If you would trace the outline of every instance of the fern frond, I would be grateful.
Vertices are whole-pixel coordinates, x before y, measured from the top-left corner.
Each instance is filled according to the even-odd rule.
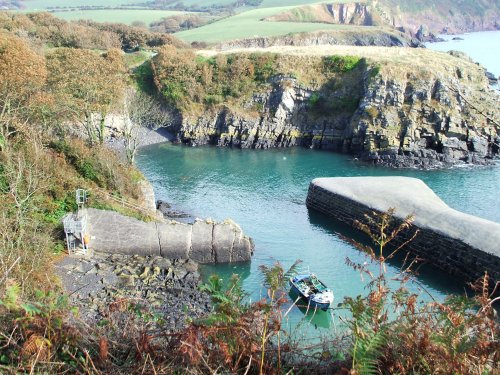
[[[0,305],[4,305],[7,309],[12,310],[19,308],[19,303],[20,287],[18,283],[14,282],[11,283],[11,284],[7,286],[5,293],[4,298],[0,300]]]
[[[377,374],[378,364],[382,349],[386,341],[386,335],[384,330],[375,331],[370,327],[368,322],[361,318],[358,322],[361,326],[359,329],[365,334],[358,334],[355,345],[353,364],[356,371],[361,375],[366,375]]]
[[[293,276],[297,273],[299,264],[303,261],[299,259],[295,261],[285,274],[284,276],[285,280],[285,284],[289,278]]]

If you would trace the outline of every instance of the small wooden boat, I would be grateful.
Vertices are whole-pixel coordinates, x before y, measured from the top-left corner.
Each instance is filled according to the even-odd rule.
[[[323,310],[327,310],[334,299],[333,292],[322,282],[317,278],[315,274],[309,273],[301,274],[290,278],[290,284],[293,290],[304,299],[307,301],[309,306],[319,308]]]

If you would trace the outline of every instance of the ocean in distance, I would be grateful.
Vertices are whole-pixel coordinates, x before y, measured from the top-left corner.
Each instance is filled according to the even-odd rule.
[[[456,35],[440,35],[438,36],[446,40],[444,42],[426,43],[426,47],[433,50],[446,52],[452,50],[464,52],[470,56],[474,62],[478,62],[497,77],[500,77],[500,30],[492,31],[479,32]],[[464,40],[452,40],[455,38],[460,38]]]

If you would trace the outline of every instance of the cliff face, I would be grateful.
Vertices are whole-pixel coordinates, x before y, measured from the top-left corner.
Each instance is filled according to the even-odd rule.
[[[461,161],[481,164],[498,154],[499,131],[498,112],[499,95],[488,92],[486,80],[481,80],[484,91],[474,91],[470,84],[474,77],[458,69],[455,76],[445,76],[438,74],[426,77],[410,74],[406,78],[398,77],[379,76],[365,83],[365,92],[359,108],[351,120],[348,128],[353,140],[357,139],[363,142],[350,143],[350,152],[359,152],[365,159],[394,166],[416,166],[428,167],[451,164]],[[349,139],[348,132],[345,139]]]
[[[500,26],[499,14],[500,10],[500,3],[496,0],[478,0],[474,1],[466,0],[462,1],[448,0],[374,0],[372,3],[374,9],[386,23],[390,24],[396,27],[402,27],[415,33],[424,24],[432,33],[458,33],[489,30],[497,30]]]
[[[376,24],[371,8],[365,3],[355,2],[349,3],[333,3],[306,5],[301,7],[294,8],[278,14],[265,18],[266,21],[305,22],[317,22],[335,24],[344,24],[357,25],[372,26]]]
[[[225,106],[208,109],[200,115],[182,115],[177,135],[180,141],[193,145],[208,144],[231,147],[254,148],[287,147],[296,145],[345,152],[375,163],[400,167],[433,167],[465,162],[482,164],[497,155],[500,129],[499,95],[489,88],[483,69],[462,58],[436,53],[437,58],[408,67],[407,63],[390,63],[385,61],[380,65],[372,61],[361,65],[342,79],[337,78],[314,87],[302,84],[294,77],[282,75],[271,77],[267,91],[254,94],[241,108],[236,109]],[[421,51],[432,56],[432,51]],[[297,65],[301,58],[297,56]]]
[[[459,33],[475,31],[496,30],[500,28],[499,14],[500,10],[498,1],[494,0],[461,1],[449,0],[369,0],[365,2],[341,2],[306,5],[288,10],[263,19],[267,21],[304,22],[315,22],[333,24],[371,26],[388,25],[405,30],[414,35],[421,29],[431,33]]]
[[[423,45],[416,38],[412,38],[408,33],[404,33],[392,28],[374,27],[373,28],[353,29],[345,29],[334,31],[321,31],[306,33],[291,34],[277,37],[258,37],[246,39],[223,42],[215,46],[219,50],[228,50],[238,48],[265,48],[273,46],[310,46],[333,45],[340,45],[402,47],[418,47]]]

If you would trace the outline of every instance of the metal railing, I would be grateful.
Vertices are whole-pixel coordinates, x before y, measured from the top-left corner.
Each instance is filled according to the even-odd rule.
[[[122,198],[117,197],[111,194],[106,191],[99,188],[95,188],[90,190],[95,194],[107,199],[111,200],[119,204],[123,207],[136,211],[142,214],[147,216],[151,216],[152,212],[151,210],[143,206],[132,203]]]

